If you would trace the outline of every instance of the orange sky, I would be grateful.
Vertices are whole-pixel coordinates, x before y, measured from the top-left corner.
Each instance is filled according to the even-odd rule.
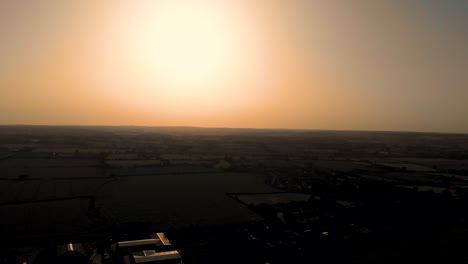
[[[0,124],[194,126],[227,127],[390,130],[468,132],[467,75],[468,64],[465,4],[453,1],[451,5],[428,1],[401,2],[349,1],[216,1],[212,0],[132,1],[60,1],[56,0],[18,1],[9,0],[0,2],[0,38],[6,41],[0,46],[0,99]]]

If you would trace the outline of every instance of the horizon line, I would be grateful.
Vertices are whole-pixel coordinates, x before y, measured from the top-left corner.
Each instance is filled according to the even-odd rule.
[[[181,128],[204,129],[223,129],[232,130],[236,129],[243,130],[272,130],[295,131],[304,131],[317,132],[321,131],[326,132],[369,132],[392,133],[409,133],[432,134],[443,134],[464,135],[468,135],[468,132],[448,132],[426,131],[397,130],[384,130],[346,129],[335,129],[313,128],[281,128],[255,127],[257,128],[249,127],[237,127],[195,126],[186,126],[180,125],[168,126],[160,125],[162,126],[152,125],[93,125],[85,124],[87,125],[67,124],[4,124],[0,124],[0,127],[4,127],[8,126],[12,127],[17,126],[40,127],[116,127],[114,128],[123,127],[146,128]]]

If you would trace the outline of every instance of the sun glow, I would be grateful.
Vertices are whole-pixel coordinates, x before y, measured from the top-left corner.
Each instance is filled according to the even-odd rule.
[[[265,94],[268,78],[268,64],[262,44],[261,35],[255,25],[254,18],[240,1],[222,1],[165,0],[161,1],[125,1],[113,8],[99,43],[97,67],[98,77],[109,94],[135,107],[143,107],[145,111],[164,112],[178,114],[210,114],[214,112],[230,111],[251,105]]]

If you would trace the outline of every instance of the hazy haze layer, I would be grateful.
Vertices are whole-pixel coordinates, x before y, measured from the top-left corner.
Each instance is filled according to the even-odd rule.
[[[328,1],[214,1],[210,0],[194,1],[184,0],[162,1],[112,1],[4,0],[0,5],[0,124],[44,124],[187,126],[289,128],[434,131],[441,132],[468,132],[468,30],[468,1]]]

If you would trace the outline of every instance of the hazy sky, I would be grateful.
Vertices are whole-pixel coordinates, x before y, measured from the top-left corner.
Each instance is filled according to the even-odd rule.
[[[243,0],[229,1],[201,0],[134,0],[122,1],[2,0],[0,6],[0,124],[41,124],[185,126],[389,130],[453,132],[468,132],[468,1],[458,0],[369,1]]]

